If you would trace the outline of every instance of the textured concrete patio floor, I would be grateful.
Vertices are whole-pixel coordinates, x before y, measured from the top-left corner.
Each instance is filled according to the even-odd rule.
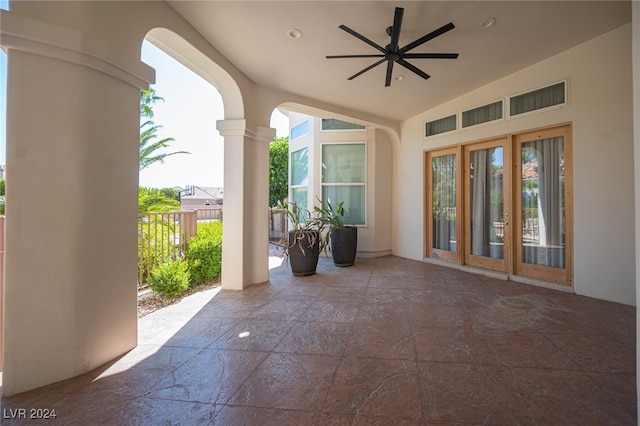
[[[206,291],[140,319],[140,345],[121,359],[84,376],[2,400],[3,425],[29,424],[33,422],[5,418],[18,409],[56,409],[56,421],[40,421],[36,424],[121,425],[179,424],[184,425],[400,425],[439,424],[636,425],[635,308],[490,278],[395,257],[374,259],[359,259],[354,267],[341,269],[322,257],[317,275],[304,278],[292,278],[287,265],[271,270],[271,282],[242,291]]]

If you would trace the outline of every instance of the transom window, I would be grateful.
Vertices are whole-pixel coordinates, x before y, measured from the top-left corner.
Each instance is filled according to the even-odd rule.
[[[322,119],[322,131],[333,130],[358,130],[365,129],[365,126],[347,122],[341,120],[335,119]]]
[[[299,124],[292,128],[290,132],[292,140],[305,135],[308,134],[309,122],[307,121],[303,121],[305,122]]]

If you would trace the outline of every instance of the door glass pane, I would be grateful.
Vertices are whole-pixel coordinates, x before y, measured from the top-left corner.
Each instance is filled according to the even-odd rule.
[[[498,259],[504,259],[504,229],[503,206],[503,147],[495,147],[482,150],[470,151],[470,204],[471,226],[471,254]]]
[[[565,227],[564,170],[564,142],[562,137],[557,137],[524,143],[522,147],[522,226],[522,262],[532,264],[561,269],[565,269]]]
[[[437,249],[455,252],[457,248],[456,227],[456,173],[457,163],[455,154],[451,154],[432,158],[432,204],[433,236],[432,247]]]

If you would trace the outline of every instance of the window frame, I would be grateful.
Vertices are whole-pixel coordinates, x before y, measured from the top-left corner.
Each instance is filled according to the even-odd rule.
[[[506,118],[513,119],[521,117],[525,117],[530,115],[549,111],[562,108],[569,106],[569,79],[566,79],[547,84],[531,89],[507,96],[507,101],[504,106],[504,113],[507,113]],[[513,98],[554,86],[560,84],[564,84],[564,103],[556,104],[541,108],[517,114],[511,114],[511,103]]]
[[[424,122],[424,132],[423,134],[425,139],[435,138],[440,136],[450,134],[459,131],[459,119],[457,111],[456,113],[450,114],[439,118]],[[437,122],[442,120],[451,119],[451,117],[455,117],[455,125],[454,129],[449,130],[429,135],[427,131],[429,124]]]
[[[324,187],[363,187],[364,191],[364,223],[360,224],[353,224],[353,226],[360,227],[368,227],[368,210],[367,206],[368,202],[368,193],[367,195],[368,187],[368,145],[366,141],[343,141],[339,142],[324,142],[320,143],[320,168],[324,162],[324,146],[364,145],[364,156],[363,160],[364,172],[364,182],[344,182],[340,183],[336,182],[326,182],[325,184],[322,171],[320,174],[320,197],[323,203],[324,201]]]
[[[294,195],[294,190],[301,189],[307,189],[307,205],[303,206],[299,206],[308,211],[309,205],[308,195],[309,191],[309,186],[310,168],[309,155],[310,147],[306,145],[294,150],[289,153],[289,197],[290,202],[295,202]],[[293,160],[294,154],[306,149],[307,153],[307,160],[306,169],[307,175],[305,184],[299,184],[297,185],[293,184]]]
[[[343,120],[332,118],[320,118],[320,132],[359,132],[366,131],[366,126],[359,124],[350,122]],[[325,120],[333,120],[349,124],[356,126],[362,126],[358,128],[333,129],[325,129],[324,124]]]
[[[460,111],[460,121],[459,125],[460,131],[463,131],[483,126],[495,124],[500,121],[504,121],[507,117],[506,116],[506,103],[504,97],[491,102],[486,103],[473,107]],[[465,126],[464,123],[464,114],[471,111],[481,108],[498,103],[501,103],[501,117],[496,119],[490,120],[483,122]]]

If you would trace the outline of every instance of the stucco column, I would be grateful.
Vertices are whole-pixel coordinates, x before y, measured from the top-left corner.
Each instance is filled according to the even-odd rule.
[[[137,344],[137,284],[136,237],[139,135],[139,94],[154,77],[154,71],[136,58],[130,57],[85,33],[4,11],[1,16],[0,44],[8,56],[7,133],[6,254],[4,311],[3,395],[12,395],[87,372],[124,353]]]
[[[264,127],[248,128],[246,120],[222,120],[217,122],[217,128],[224,139],[224,205],[222,265],[222,289],[241,290],[253,284],[267,282],[269,273],[268,264],[268,241],[269,235],[268,222],[269,178],[269,143],[275,136],[275,129]]]

